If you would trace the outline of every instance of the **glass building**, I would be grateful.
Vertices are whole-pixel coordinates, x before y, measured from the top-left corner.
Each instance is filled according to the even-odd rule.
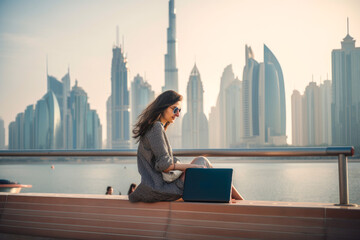
[[[35,109],[35,149],[58,149],[62,148],[61,116],[60,109],[57,99],[54,93],[51,91],[46,93],[42,99],[37,102]]]
[[[35,112],[34,105],[30,105],[26,108],[24,116],[24,149],[34,149],[35,145],[35,131],[34,133],[35,128],[34,126]]]
[[[360,70],[360,47],[355,47],[355,41],[349,34],[349,27],[347,33],[347,34],[341,43],[341,49],[334,49],[332,52],[332,118],[332,145],[350,145],[355,146],[356,150],[360,149]]]
[[[203,111],[203,94],[204,92],[200,74],[196,65],[195,64],[191,72],[188,83],[187,88],[187,113],[184,115],[182,124],[182,148],[208,148],[209,144],[208,121]]]
[[[131,84],[131,117],[132,115],[131,119],[132,127],[136,122],[138,117],[141,113],[147,106],[147,105],[155,99],[155,94],[150,84],[143,79],[138,73],[134,78],[133,82]]]
[[[111,133],[112,142],[111,144],[113,149],[126,149],[130,148],[131,144],[130,136],[130,104],[129,100],[128,79],[128,73],[127,60],[120,46],[115,46],[113,49],[113,55],[111,69]]]

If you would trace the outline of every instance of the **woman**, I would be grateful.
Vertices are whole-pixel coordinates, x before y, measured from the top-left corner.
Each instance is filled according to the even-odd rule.
[[[131,183],[128,191],[128,195],[129,195],[133,192],[134,192],[137,186],[135,183]]]
[[[108,186],[106,190],[106,193],[104,194],[108,195],[112,195],[113,193],[113,188],[110,186]]]
[[[129,195],[130,202],[140,202],[173,201],[182,197],[185,175],[184,173],[178,178],[170,182],[165,181],[163,175],[173,170],[179,170],[183,172],[188,168],[207,168],[212,167],[209,161],[204,157],[195,158],[190,164],[181,163],[178,158],[174,157],[172,150],[166,135],[166,131],[170,124],[174,123],[176,118],[180,116],[182,96],[174,91],[169,90],[159,95],[140,115],[133,131],[134,137],[139,143],[137,157],[138,170],[141,176],[141,182],[137,187],[134,192]],[[232,193],[233,198],[238,199],[243,199],[233,186]]]

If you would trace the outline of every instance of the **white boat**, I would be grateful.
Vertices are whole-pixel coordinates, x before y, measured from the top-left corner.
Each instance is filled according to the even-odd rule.
[[[31,185],[26,185],[15,182],[12,182],[8,180],[2,179],[0,179],[0,192],[18,193],[20,192],[22,188],[30,188],[33,186]]]

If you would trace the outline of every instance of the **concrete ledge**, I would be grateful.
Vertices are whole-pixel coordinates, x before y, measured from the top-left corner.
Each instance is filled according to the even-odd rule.
[[[16,194],[0,193],[0,232],[4,234],[14,234],[52,238],[87,239],[243,239],[359,239],[360,233],[360,207],[342,207],[327,203],[307,203],[256,201],[237,201],[233,203],[193,203],[185,202],[129,203],[127,196],[116,196],[73,194]]]

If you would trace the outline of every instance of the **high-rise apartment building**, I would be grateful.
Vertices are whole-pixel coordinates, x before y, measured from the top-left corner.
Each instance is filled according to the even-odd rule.
[[[292,95],[292,145],[297,146],[314,146],[331,145],[331,138],[332,134],[331,125],[331,83],[330,79],[325,81],[319,85],[312,81],[306,88],[303,95],[302,95],[295,89]]]
[[[70,93],[69,105],[71,113],[72,119],[72,128],[71,132],[72,140],[72,149],[87,149],[87,115],[88,107],[87,94],[82,88],[78,86],[77,80]]]
[[[358,150],[360,147],[360,74],[359,70],[360,62],[360,47],[355,47],[355,41],[349,34],[349,25],[348,23],[347,34],[341,43],[341,49],[334,49],[332,52],[332,109],[332,141],[333,145],[350,145],[355,146]]]
[[[294,90],[292,95],[291,97],[292,109],[291,107],[292,115],[292,145],[295,146],[304,146],[303,127],[303,117],[304,115],[302,110],[303,108],[302,100],[302,96],[298,90]]]
[[[26,109],[24,115],[24,149],[34,149],[35,145],[35,126],[34,128],[35,110],[34,105],[28,105]]]
[[[322,131],[321,144],[324,145],[331,145],[332,143],[332,128],[331,107],[332,85],[330,80],[325,80],[324,82],[320,84],[320,106],[322,119],[321,128],[322,128],[321,133]]]
[[[206,117],[203,111],[203,92],[204,92],[202,83],[199,71],[195,63],[190,75],[189,80],[187,87],[187,113],[183,116],[182,135],[182,148],[208,148],[209,144],[208,122]]]
[[[225,113],[226,119],[224,127],[220,127],[220,130],[226,132],[226,139],[225,137],[227,147],[233,147],[241,145],[242,135],[243,137],[242,130],[243,130],[242,125],[242,116],[243,108],[242,100],[243,100],[241,95],[242,91],[242,83],[237,77],[228,85],[225,91]]]

